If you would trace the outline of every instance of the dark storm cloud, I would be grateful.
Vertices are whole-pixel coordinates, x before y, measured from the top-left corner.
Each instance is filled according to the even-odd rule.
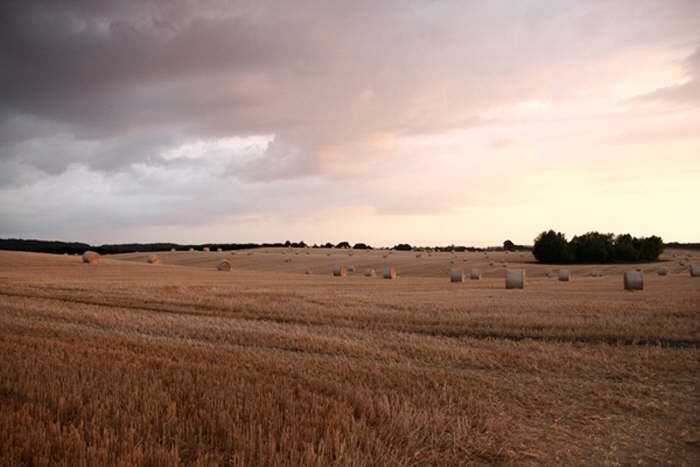
[[[613,19],[630,9],[637,15],[652,15],[661,8],[654,2],[635,2],[633,7],[592,1],[583,7],[575,2],[540,3],[492,2],[465,6],[460,2],[195,2],[97,2],[68,0],[51,2],[5,1],[0,8],[0,86],[3,90],[0,112],[0,157],[9,158],[22,154],[14,144],[30,138],[49,142],[58,135],[105,144],[86,155],[68,145],[53,155],[20,156],[25,162],[53,173],[76,160],[100,170],[115,170],[138,161],[158,161],[157,152],[173,142],[170,135],[176,131],[183,139],[255,134],[278,134],[283,142],[273,146],[265,161],[252,164],[233,163],[230,174],[251,178],[289,177],[322,172],[319,158],[324,149],[346,145],[374,133],[411,134],[438,132],[472,125],[483,107],[562,92],[529,71],[545,66],[566,66],[572,53],[587,56],[605,56],[611,47],[644,40],[651,26],[642,20],[622,29]],[[691,3],[679,2],[674,21],[689,22],[682,9],[697,10]],[[655,28],[657,41],[669,34],[668,21]],[[53,161],[40,162],[41,157],[54,157]],[[578,21],[569,19],[574,11]]]
[[[671,49],[696,38],[700,25],[700,4],[696,1],[482,1],[198,1],[194,0],[150,1],[6,1],[0,3],[0,214],[13,231],[67,231],[88,213],[101,209],[105,218],[122,225],[195,222],[229,213],[284,213],[364,204],[379,213],[422,213],[449,208],[457,197],[444,187],[465,185],[527,164],[508,158],[528,136],[529,114],[512,116],[510,123],[498,118],[499,112],[523,102],[566,103],[579,99],[581,90],[594,94],[616,84],[600,67],[627,52],[654,48]],[[693,79],[686,84],[659,90],[648,98],[665,102],[697,98],[698,51],[687,62]],[[413,138],[439,141],[445,134],[457,133],[470,143],[469,150],[443,143],[420,149],[397,142]],[[518,135],[489,131],[481,138],[464,132],[511,124]],[[268,143],[249,148],[247,140],[260,137]],[[69,214],[62,213],[61,206],[72,206]]]
[[[685,60],[685,64],[689,81],[683,84],[660,88],[650,93],[634,98],[638,101],[666,101],[684,105],[696,105],[700,104],[700,45],[698,45],[693,53]]]

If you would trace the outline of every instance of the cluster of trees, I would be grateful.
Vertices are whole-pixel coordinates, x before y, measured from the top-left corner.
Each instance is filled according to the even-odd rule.
[[[629,234],[615,235],[611,233],[605,234],[597,232],[590,232],[579,236],[575,236],[571,241],[567,241],[563,233],[550,230],[541,233],[535,240],[533,251],[535,257],[539,262],[564,264],[571,263],[610,263],[619,261],[624,262],[651,261],[657,260],[664,247],[662,238],[655,236],[636,238]]]
[[[90,245],[85,243],[37,240],[13,239],[0,239],[0,250],[23,251],[60,254],[66,253],[71,254],[81,254],[88,250],[96,251],[101,254],[112,254],[134,252],[170,251],[173,247],[177,250],[186,250],[190,248],[201,249],[208,247],[213,250],[220,248],[224,250],[237,250],[264,247],[282,247],[286,246],[297,247],[303,247],[307,245],[303,242],[297,243],[288,242],[282,243],[264,243],[260,244],[252,243],[214,243],[181,245],[174,243],[154,243],[142,244],[138,243],[118,244],[108,244],[97,246]]]
[[[423,247],[425,246],[412,246],[408,244],[403,243],[396,245],[391,249],[399,251],[426,251],[455,252],[463,252],[468,251],[472,252],[477,251],[483,251],[484,249],[471,246],[470,247],[453,245],[443,246]]]
[[[507,251],[528,251],[532,249],[532,247],[524,245],[519,245],[515,244],[510,240],[505,240],[503,244],[502,250]]]

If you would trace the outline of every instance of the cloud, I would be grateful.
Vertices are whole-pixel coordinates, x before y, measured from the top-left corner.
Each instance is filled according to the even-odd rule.
[[[449,212],[466,196],[466,184],[497,185],[498,176],[533,167],[570,163],[567,159],[555,159],[549,146],[582,131],[581,110],[597,96],[606,96],[618,78],[635,71],[615,64],[616,57],[651,47],[668,49],[698,38],[700,7],[695,1],[575,2],[527,2],[333,1],[145,1],[95,2],[71,0],[44,1],[2,2],[0,15],[0,206],[8,216],[5,226],[19,218],[13,204],[24,204],[27,212],[42,212],[41,196],[50,196],[55,203],[74,204],[83,193],[61,188],[88,178],[109,218],[125,225],[154,224],[260,212],[274,216],[353,207],[386,215]],[[690,102],[697,97],[698,50],[686,61],[692,82],[662,90],[648,99]],[[51,227],[70,224],[98,207],[80,202],[71,216],[55,217]],[[38,223],[25,220],[21,228],[31,230]],[[562,118],[560,109],[576,108]]]
[[[659,101],[685,105],[697,105],[700,101],[700,45],[698,45],[692,54],[684,60],[684,63],[689,80],[685,83],[677,85],[659,88],[651,92],[636,97],[632,100],[639,102],[650,101]]]

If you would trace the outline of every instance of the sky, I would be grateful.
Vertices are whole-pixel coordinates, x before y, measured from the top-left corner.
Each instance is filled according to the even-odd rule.
[[[533,1],[268,1],[122,0],[118,2],[9,0],[0,3],[0,236],[105,243],[138,242],[364,242],[374,245],[499,245],[506,239],[530,245],[539,232],[552,228],[572,237],[590,231],[658,235],[667,241],[700,242],[700,4],[697,0]]]

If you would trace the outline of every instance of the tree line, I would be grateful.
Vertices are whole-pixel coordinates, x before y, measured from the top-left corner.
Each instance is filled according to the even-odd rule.
[[[538,261],[546,263],[566,264],[575,263],[603,263],[649,261],[656,261],[664,248],[663,240],[659,236],[642,237],[638,238],[627,234],[616,235],[609,233],[589,232],[579,236],[574,236],[571,241],[567,241],[563,233],[550,230],[541,233],[534,241],[533,254]]]

